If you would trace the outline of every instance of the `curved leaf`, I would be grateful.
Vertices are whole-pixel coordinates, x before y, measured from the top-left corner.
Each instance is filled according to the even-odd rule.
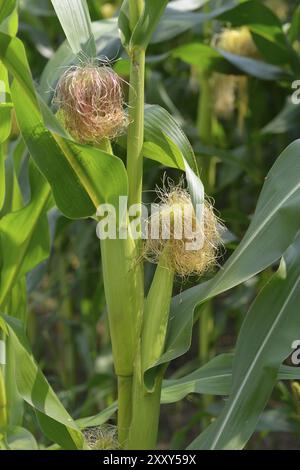
[[[238,0],[224,0],[220,2],[216,2],[216,7],[212,9],[209,13],[187,11],[190,9],[176,9],[176,1],[173,6],[171,3],[167,6],[166,10],[161,19],[156,30],[153,35],[151,41],[154,44],[169,40],[191,29],[215,18],[217,18],[223,13],[231,10],[237,6]]]
[[[33,358],[26,338],[21,323],[17,320],[11,317],[5,317],[5,321],[9,331],[10,339],[12,343],[14,351],[16,368],[16,382],[19,393],[25,401],[35,409],[41,419],[40,421],[46,435],[55,442],[59,443],[64,449],[81,449],[84,445],[84,440],[82,435],[77,426],[65,409],[44,376],[37,366]]]
[[[232,382],[232,366],[235,356],[232,354],[222,354],[212,359],[206,364],[188,375],[176,380],[165,380],[163,383],[161,402],[165,404],[173,403],[181,400],[185,397],[190,394],[229,395]],[[279,370],[276,380],[296,380],[300,378],[300,368],[282,365]]]
[[[222,412],[209,428],[192,443],[190,449],[242,449],[255,430],[259,417],[265,407],[274,386],[280,365],[291,352],[291,346],[295,338],[295,331],[299,331],[300,325],[299,309],[300,295],[300,237],[298,237],[294,244],[287,250],[281,267],[257,297],[244,322],[239,336],[234,360],[231,393]]]
[[[146,105],[145,110],[145,140],[143,148],[144,156],[158,161],[167,166],[185,170],[185,166],[184,159],[193,170],[197,175],[198,169],[194,153],[189,141],[180,127],[172,116],[163,108],[157,105]]]
[[[221,49],[217,49],[218,51],[224,58],[238,69],[251,76],[253,76],[263,80],[278,80],[291,78],[291,74],[284,70],[276,66],[262,61],[236,55],[225,51]]]
[[[100,426],[104,424],[114,415],[118,408],[117,402],[114,402],[109,406],[105,409],[96,415],[76,420],[76,423],[80,429],[88,428],[89,427]]]
[[[16,0],[0,0],[0,23],[8,17],[14,10],[16,6]]]
[[[289,77],[289,74],[285,70],[265,62],[229,53],[220,49],[216,49],[208,45],[200,43],[191,43],[180,46],[172,51],[172,55],[196,67],[200,70],[219,71],[217,72],[228,74],[237,74],[241,71],[252,76],[265,80],[275,80]]]
[[[291,102],[290,98],[288,98],[282,110],[273,118],[271,122],[270,122],[262,129],[261,134],[280,134],[293,131],[297,131],[299,126],[298,127],[298,122],[300,115],[300,106],[296,105]]]
[[[96,54],[96,48],[91,26],[91,21],[86,0],[51,0],[56,13],[72,50],[74,54],[82,53],[94,58]]]
[[[31,202],[25,207],[15,212],[10,213],[3,217],[0,222],[0,248],[2,255],[0,293],[0,308],[5,310],[5,304],[12,289],[25,274],[49,256],[50,244],[48,222],[46,214],[49,206],[51,191],[49,186],[35,167],[33,167],[31,173]]]
[[[9,450],[38,450],[38,446],[36,441],[33,435],[27,430],[21,427],[10,427],[4,432],[6,444]],[[0,431],[1,433],[1,428]]]

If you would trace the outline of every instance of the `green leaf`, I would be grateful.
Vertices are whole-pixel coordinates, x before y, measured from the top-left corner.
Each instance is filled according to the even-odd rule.
[[[300,107],[292,103],[289,96],[286,102],[284,107],[277,116],[274,117],[271,122],[268,123],[261,131],[262,134],[281,134],[289,132],[293,132],[297,131],[299,127],[298,125],[298,121],[300,117]]]
[[[15,357],[16,382],[19,393],[26,402],[36,410],[40,420],[41,425],[44,431],[49,438],[66,449],[81,449],[84,445],[84,440],[82,435],[77,426],[63,406],[57,396],[36,364],[33,358],[21,323],[17,320],[11,317],[4,317],[9,331],[9,335],[13,345]]]
[[[287,250],[281,267],[257,297],[244,322],[239,336],[234,360],[231,393],[221,414],[206,431],[192,442],[190,449],[233,449],[238,450],[243,448],[255,430],[259,417],[267,403],[275,384],[280,365],[291,352],[291,346],[295,338],[295,331],[299,331],[300,321],[298,308],[300,300],[300,237],[298,237],[294,244]]]
[[[91,21],[86,0],[51,0],[54,8],[68,41],[73,53],[78,54],[81,52],[89,57],[96,57],[96,49],[95,40],[92,32]]]
[[[123,46],[131,48],[137,46],[146,49],[151,39],[153,33],[166,7],[168,0],[145,0],[144,10],[137,24],[132,32],[130,27],[129,12],[130,8],[129,4],[129,0],[125,0],[122,5],[119,16],[119,27]]]
[[[220,2],[216,2],[216,7],[212,9],[209,13],[204,13],[192,12],[182,8],[176,9],[176,3],[172,4],[173,2],[169,4],[151,40],[153,44],[169,40],[191,29],[215,18],[227,11],[229,11],[236,7],[238,0],[226,0],[220,6]]]
[[[131,31],[129,17],[129,0],[123,0],[122,6],[121,6],[118,18],[118,26],[122,44],[125,47],[129,45],[131,37]]]
[[[158,264],[145,302],[143,316],[143,334],[141,342],[141,368],[144,380],[144,384],[149,392],[153,392],[155,388],[156,378],[160,375],[154,366],[164,349],[166,335],[169,317],[174,279],[174,271],[170,269],[166,268],[165,257],[167,252],[163,251]]]
[[[38,450],[38,446],[36,441],[33,435],[27,430],[21,427],[10,427],[4,431],[5,441],[7,446],[9,450]],[[1,434],[1,428],[0,431]]]
[[[89,427],[100,426],[104,424],[114,415],[118,408],[117,402],[114,402],[108,407],[96,415],[94,416],[83,418],[76,420],[76,423],[80,429],[84,429]]]
[[[32,167],[31,177],[31,202],[25,207],[16,212],[12,212],[1,219],[0,224],[0,245],[2,256],[1,274],[0,295],[0,308],[5,310],[5,305],[11,290],[26,273],[42,261],[48,256],[50,248],[48,223],[46,215],[48,207],[51,192],[49,186],[36,168]]]
[[[50,183],[57,206],[67,217],[76,219],[95,215],[96,210],[101,203],[109,203],[118,208],[118,195],[127,195],[127,175],[124,165],[120,159],[98,149],[74,143],[58,134],[51,132],[45,127],[34,88],[23,45],[20,40],[0,34],[0,56],[14,78],[11,88],[12,97],[15,108],[19,126],[30,153],[41,172]],[[51,113],[44,104],[44,112]]]
[[[161,401],[164,404],[174,403],[181,400],[190,394],[225,395],[229,395],[232,382],[232,366],[234,358],[234,354],[222,354],[214,358],[200,368],[185,376],[175,380],[170,379],[163,382]],[[277,376],[277,380],[296,380],[300,378],[300,368],[281,365]]]
[[[228,63],[217,50],[210,46],[202,43],[195,42],[193,43],[185,44],[173,49],[172,56],[198,68],[200,70],[210,70],[217,71],[223,73],[233,73],[234,69]]]
[[[16,158],[24,153],[24,144],[21,138],[15,146],[11,146],[9,149],[8,155],[3,155],[6,157],[5,162],[5,196],[1,210],[0,216],[2,217],[8,213],[16,211],[20,209],[24,206],[23,200],[23,196],[21,192],[18,180],[18,174],[16,166]]]
[[[189,141],[180,127],[172,116],[164,109],[156,105],[147,105],[145,108],[145,140],[143,149],[144,155],[148,158],[158,161],[167,166],[185,170],[184,159],[194,172],[198,174],[198,169],[193,150]]]
[[[169,404],[177,402],[183,399],[188,395],[192,394],[225,395],[229,395],[232,381],[232,366],[234,354],[222,354],[214,358],[200,368],[185,376],[175,380],[174,379],[164,380],[162,388],[161,401],[162,404]],[[100,426],[107,422],[115,413],[118,408],[117,402],[114,403],[96,415],[76,420],[76,424],[82,429],[95,426]],[[277,378],[277,380],[296,380],[300,379],[300,368],[281,365]]]
[[[1,62],[0,65],[0,144],[4,143],[10,135],[11,127],[11,111],[13,106],[11,100],[9,86],[7,70]]]
[[[0,0],[0,24],[9,16],[11,15],[14,10],[16,6],[16,0]]]
[[[161,403],[173,403],[179,401],[188,395],[192,393],[214,395],[227,395],[229,394],[232,377],[232,368],[233,354],[224,354],[216,357],[203,366],[188,375],[176,380],[164,380],[163,385],[161,399]]]
[[[18,30],[19,21],[17,8],[15,8],[11,14],[0,24],[0,31],[4,33],[14,37],[17,34]]]
[[[134,30],[131,39],[130,43],[131,47],[138,46],[145,48],[147,47],[151,39],[153,33],[166,7],[168,0],[145,0],[145,5],[143,13]]]
[[[265,62],[229,53],[220,49],[214,49],[213,47],[200,43],[189,43],[181,46],[173,50],[172,55],[177,58],[202,70],[216,71],[221,73],[232,74],[237,74],[241,71],[249,75],[265,80],[276,80],[291,77],[285,70]]]
[[[296,40],[300,32],[300,4],[296,9],[293,15],[292,21],[290,27],[288,31],[288,37],[291,43],[293,44]]]
[[[7,330],[5,339],[6,355],[5,378],[5,385],[7,398],[7,402],[8,424],[11,426],[22,426],[24,413],[24,402],[21,396],[19,395],[15,379],[16,375],[15,369],[16,367],[15,358],[15,354],[14,345],[12,341]],[[24,279],[16,285],[13,290],[13,295],[19,287],[25,290],[22,292],[26,294],[26,292],[26,279]],[[15,311],[12,311],[12,315],[22,321],[24,320],[23,324],[26,325],[27,321],[22,314],[17,316]],[[0,317],[3,322],[5,321]]]
[[[5,199],[6,188],[5,173],[5,156],[4,149],[3,145],[0,144],[0,211],[2,210]]]
[[[238,69],[247,74],[254,77],[264,80],[278,80],[291,78],[291,74],[279,67],[267,63],[262,61],[236,55],[225,51],[221,49],[217,49],[222,56],[230,63]]]
[[[212,280],[198,285],[176,296],[173,300],[171,319],[165,352],[158,363],[165,363],[185,353],[190,347],[191,337],[195,308],[205,301],[242,283],[263,270],[278,260],[293,241],[299,229],[300,223],[300,139],[289,145],[277,160],[266,178],[251,224],[243,239],[233,254]]]

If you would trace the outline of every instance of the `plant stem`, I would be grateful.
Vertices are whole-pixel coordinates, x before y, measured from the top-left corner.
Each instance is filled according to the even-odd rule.
[[[133,398],[133,407],[134,407],[132,424],[130,428],[129,437],[129,441],[127,447],[128,450],[153,450],[156,448],[160,411],[160,403],[162,379],[162,373],[158,376],[153,390],[151,393],[147,392],[144,386],[143,375],[141,374],[135,374],[135,380]]]
[[[157,268],[145,303],[141,341],[135,364],[133,391],[133,404],[132,421],[129,433],[128,449],[153,449],[156,447],[160,410],[160,403],[161,385],[164,372],[164,369],[153,367],[163,352],[165,344],[174,276],[174,272],[166,266],[165,260],[165,256],[171,256],[168,252],[169,248],[166,247],[160,258],[160,262]],[[144,374],[148,372],[147,380]],[[145,382],[148,388],[146,389]]]
[[[118,433],[119,443],[123,446],[127,441],[132,412],[132,390],[134,359],[137,353],[138,340],[141,330],[142,314],[144,297],[143,282],[143,267],[141,263],[136,263],[137,255],[137,244],[128,233],[127,239],[101,240],[101,248],[102,266],[106,300],[108,307],[108,315],[114,360],[115,370],[118,377]],[[112,154],[111,145],[109,139],[103,139],[97,146],[106,152]]]
[[[143,163],[143,153],[142,151],[144,139],[144,92],[145,70],[145,50],[138,47],[134,47],[129,50],[129,54],[131,59],[130,78],[129,103],[129,115],[130,123],[128,131],[127,158],[127,167],[129,186],[129,206],[133,204],[140,204],[142,199]],[[133,30],[142,12],[144,3],[142,0],[130,0],[130,21],[131,29]]]
[[[145,50],[138,48],[132,48],[129,52],[131,62],[129,100],[129,117],[130,123],[128,131],[127,158],[127,169],[129,189],[128,200],[128,206],[135,204],[141,204],[142,200],[143,164],[143,155],[142,150],[144,138],[144,90],[145,68]],[[132,416],[132,392],[133,376],[128,376],[118,375],[118,435],[121,446],[126,445],[128,438],[128,434]],[[143,287],[143,271],[142,264],[140,262],[139,266],[131,269],[137,273],[133,277],[131,294],[128,301],[133,303],[132,313],[136,318],[132,316],[127,319],[129,328],[134,334],[134,338],[138,341],[141,330],[142,312],[143,298],[144,294]],[[144,0],[129,0],[130,16],[130,25],[132,32],[142,13],[144,6]],[[138,259],[140,243],[135,243],[135,247],[131,253],[131,259],[133,263]],[[124,342],[120,335],[117,347],[126,348],[126,342]],[[121,329],[122,325],[118,324],[113,326],[111,321],[111,327]],[[109,258],[105,264],[107,268],[109,263],[116,267]],[[131,362],[128,366],[133,369],[133,357]],[[111,304],[115,303],[110,294]],[[124,258],[123,263],[129,263]],[[126,350],[122,352],[126,357]],[[136,356],[137,352],[135,349],[134,353]],[[135,313],[133,309],[136,308]]]
[[[123,447],[127,444],[129,430],[131,422],[132,414],[132,404],[133,382],[133,376],[127,377],[118,376],[118,439],[121,446]]]
[[[197,125],[199,136],[202,143],[208,146],[212,144],[212,122],[213,118],[212,111],[212,92],[209,72],[201,71],[199,77],[199,84],[200,92],[198,108]],[[213,191],[216,179],[216,159],[212,156],[200,156],[201,174],[201,179],[204,185],[206,191],[209,195]]]

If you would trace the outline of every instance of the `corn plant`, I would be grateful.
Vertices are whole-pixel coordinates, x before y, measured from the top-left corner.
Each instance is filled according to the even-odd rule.
[[[16,0],[0,0],[0,252],[1,256],[0,311],[1,342],[0,355],[0,432],[2,448],[42,448],[24,424],[24,407],[34,409],[42,433],[53,448],[70,449],[108,448],[153,449],[157,447],[161,404],[178,402],[191,393],[203,394],[202,407],[210,406],[206,396],[224,395],[229,397],[214,421],[202,421],[202,431],[189,445],[189,449],[243,449],[250,439],[278,381],[299,379],[299,369],[283,364],[300,332],[298,305],[300,300],[300,141],[296,140],[285,148],[266,175],[250,225],[230,256],[217,258],[229,232],[226,220],[220,222],[205,194],[211,194],[216,184],[216,151],[213,138],[212,81],[214,73],[241,77],[237,82],[241,96],[245,96],[245,74],[261,80],[280,80],[286,85],[298,75],[300,60],[294,45],[298,32],[299,10],[287,33],[269,8],[256,1],[192,2],[182,13],[183,0],[123,0],[113,20],[92,23],[86,0],[52,0],[52,5],[67,40],[47,63],[38,86],[33,79],[24,44],[18,37],[18,5]],[[115,237],[94,236],[94,243],[100,245],[101,265],[117,389],[117,400],[97,415],[73,420],[34,359],[28,339],[27,278],[29,273],[49,257],[52,245],[49,229],[49,215],[54,207],[69,220],[90,219],[103,229],[107,207],[113,208],[116,216]],[[174,116],[161,106],[145,103],[146,64],[149,46],[171,40],[192,27],[204,26],[204,36],[209,35],[213,20],[247,28],[244,41],[255,40],[255,48],[232,52],[229,37],[223,34],[216,44],[198,41],[174,46],[165,55],[192,66],[201,89],[196,130],[203,146],[196,152]],[[249,309],[238,334],[234,354],[222,354],[210,359],[205,341],[209,334],[210,306],[214,298],[273,268]],[[181,175],[181,183],[166,183],[157,191],[160,198],[160,211],[145,221],[142,208],[144,167],[145,160]],[[179,378],[165,380],[170,363],[189,351],[195,324],[200,325],[201,366]],[[188,209],[193,224],[183,240],[176,238],[174,229],[176,217],[186,224],[182,209]],[[105,424],[117,412],[117,438],[104,429],[96,437],[88,429]],[[156,265],[148,290],[145,281],[145,264],[149,260]],[[119,60],[113,54],[103,59],[104,41],[107,48],[117,45]],[[158,235],[144,241],[143,227],[151,233],[156,223]],[[10,143],[12,123],[20,130],[20,138]],[[245,124],[244,107],[239,105],[239,131]],[[200,245],[188,251],[185,246],[199,238]],[[172,236],[164,240],[162,233],[168,225]],[[276,61],[268,62],[269,54],[276,56]],[[180,292],[175,288],[178,278],[181,285]],[[189,279],[197,280],[189,288]]]

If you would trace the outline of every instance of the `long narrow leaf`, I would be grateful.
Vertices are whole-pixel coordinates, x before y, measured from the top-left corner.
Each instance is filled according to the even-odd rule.
[[[216,357],[203,366],[188,375],[176,380],[165,380],[163,383],[161,402],[165,404],[172,403],[179,401],[190,394],[229,395],[232,382],[232,366],[234,358],[234,354],[223,354]],[[300,369],[296,367],[281,365],[277,376],[277,380],[298,380],[300,377]]]
[[[65,409],[44,376],[37,366],[31,354],[28,343],[23,331],[22,324],[17,320],[11,317],[6,317],[5,319],[9,334],[13,347],[15,356],[14,358],[15,362],[16,382],[19,393],[25,401],[35,409],[41,418],[41,423],[45,433],[55,442],[59,443],[64,449],[81,449],[84,445],[83,437],[77,426]]]
[[[94,37],[92,32],[91,21],[86,0],[51,0],[56,13],[72,50],[75,55],[82,52],[90,57],[95,57],[96,53],[96,49]]]
[[[24,208],[6,215],[0,222],[0,247],[2,254],[0,293],[0,308],[4,311],[6,302],[11,290],[26,273],[33,268],[47,257],[49,253],[50,247],[48,223],[46,215],[49,205],[51,190],[49,186],[37,169],[32,167],[31,190],[31,202]]]
[[[180,127],[172,116],[164,109],[157,105],[147,105],[145,108],[145,140],[143,150],[144,156],[158,161],[167,166],[178,168],[185,170],[185,160],[196,175],[198,170],[194,152],[189,141]]]
[[[133,32],[130,29],[130,21],[129,19],[130,11],[129,0],[124,0],[119,17],[119,27],[123,44],[130,47],[138,46],[143,48],[147,47],[151,39],[153,33],[166,7],[168,0],[145,0],[145,4],[143,12]]]
[[[274,386],[280,365],[290,353],[292,344],[295,339],[295,332],[300,330],[299,304],[300,300],[300,235],[293,245],[287,250],[281,267],[257,298],[250,310],[245,320],[238,338],[237,347],[234,361],[231,393],[224,409],[216,421],[198,438],[192,443],[191,448],[210,449],[242,449],[255,430],[259,417],[265,407]]]

